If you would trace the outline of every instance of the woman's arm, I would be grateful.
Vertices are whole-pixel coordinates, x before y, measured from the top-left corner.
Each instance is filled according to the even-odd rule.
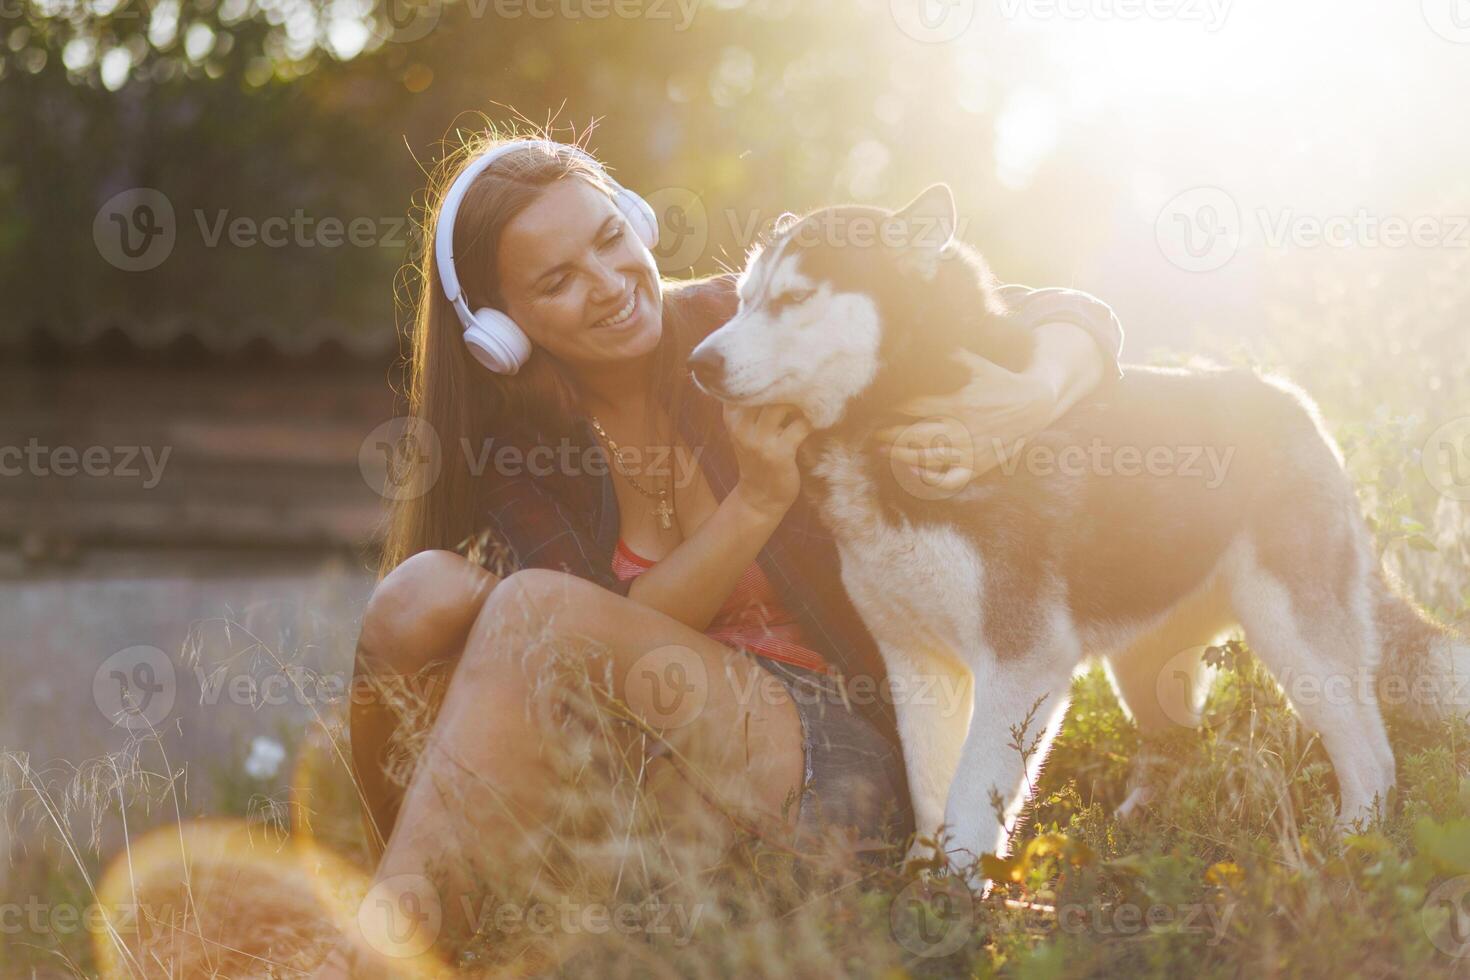
[[[1082,291],[1059,287],[1035,288],[1012,284],[999,286],[996,292],[1009,309],[1011,318],[1023,326],[1039,332],[1056,325],[1071,325],[1092,339],[1108,370],[1115,377],[1122,374],[1120,365],[1124,336],[1120,321],[1112,309],[1098,298]]]
[[[746,479],[742,470],[742,478],[711,515],[689,537],[652,568],[630,580],[619,580],[607,569],[590,561],[585,532],[580,532],[567,513],[534,480],[518,480],[498,491],[487,514],[495,545],[508,549],[503,562],[492,562],[503,575],[519,568],[549,568],[574,574],[663,613],[702,632],[781,521],[796,493],[783,503],[781,497],[759,492],[758,482]],[[799,430],[787,438],[797,438]]]
[[[1109,365],[1092,336],[1081,328],[1064,321],[1042,324],[1036,331],[1036,346],[1032,362],[1023,375],[1031,378],[1049,405],[1042,428],[1056,421],[1085,396],[1097,388],[1104,378]]]
[[[811,430],[805,418],[786,406],[773,405],[751,410],[725,406],[724,415],[740,469],[740,480],[712,515],[666,557],[635,579],[629,597],[700,631],[705,630],[796,499],[801,485],[795,451]]]
[[[658,563],[634,579],[628,597],[698,630],[705,630],[738,583],[740,577],[767,542],[784,515],[786,508],[765,508],[751,502],[738,485],[696,531]]]

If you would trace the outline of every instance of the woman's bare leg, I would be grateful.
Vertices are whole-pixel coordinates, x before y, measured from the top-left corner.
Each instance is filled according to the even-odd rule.
[[[426,701],[458,660],[480,609],[499,578],[450,551],[426,551],[411,556],[386,576],[376,587],[366,609],[356,653],[351,710],[351,746],[356,778],[364,805],[368,836],[375,855],[380,855],[397,817],[403,790],[387,774],[390,747],[403,719],[388,702],[390,692],[399,685],[410,700]]]
[[[790,803],[800,791],[804,770],[801,722],[788,693],[751,661],[673,619],[570,575],[531,569],[510,576],[494,588],[475,621],[378,870],[378,881],[421,880],[429,874],[496,863],[486,849],[513,852],[552,815],[556,786],[544,750],[554,735],[545,712],[527,707],[548,694],[543,681],[557,641],[581,636],[598,643],[598,662],[607,664],[614,695],[662,731],[671,748],[720,801],[775,823],[796,817]],[[471,881],[448,881],[440,898],[447,921]]]

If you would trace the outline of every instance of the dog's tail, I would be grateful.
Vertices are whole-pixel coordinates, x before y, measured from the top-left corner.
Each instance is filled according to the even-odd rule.
[[[1382,652],[1377,684],[1380,705],[1386,715],[1408,721],[1433,722],[1457,716],[1470,718],[1470,638],[1435,621],[1383,571],[1375,575],[1374,591],[1375,613]]]

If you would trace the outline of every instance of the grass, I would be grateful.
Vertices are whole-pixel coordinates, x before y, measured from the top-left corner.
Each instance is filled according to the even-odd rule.
[[[986,865],[997,887],[982,900],[944,876],[854,859],[839,843],[802,854],[737,830],[729,847],[711,847],[717,825],[678,824],[648,798],[607,713],[569,711],[575,749],[561,761],[562,808],[522,867],[478,870],[471,930],[446,930],[440,940],[461,975],[660,976],[1086,977],[1121,976],[1449,977],[1470,974],[1470,729],[1461,722],[1391,728],[1400,780],[1386,816],[1342,838],[1331,832],[1336,781],[1324,754],[1245,647],[1215,666],[1202,728],[1145,743],[1096,669],[1075,679],[1071,709],[1042,774],[1013,858]],[[366,869],[366,849],[342,755],[341,716],[327,712],[290,746],[296,763],[285,783],[257,780],[229,764],[213,774],[216,812],[251,832],[247,843],[151,880],[148,867],[130,867],[133,893],[153,887],[176,916],[153,922],[156,944],[60,924],[53,911],[95,903],[106,870],[146,850],[136,827],[193,822],[184,799],[187,774],[169,764],[161,738],[144,736],[120,755],[79,767],[36,766],[12,754],[0,769],[13,895],[37,896],[48,910],[40,928],[12,916],[0,920],[0,976],[94,976],[110,962],[119,976],[300,976],[345,925],[320,896],[282,898],[287,867]],[[1441,619],[1470,620],[1470,508],[1434,491],[1417,463],[1428,433],[1470,410],[1470,364],[1463,355],[1470,282],[1463,257],[1438,256],[1397,280],[1433,283],[1421,293],[1400,289],[1386,311],[1373,287],[1294,290],[1273,307],[1274,347],[1216,355],[1282,368],[1316,396],[1344,450],[1385,561]],[[1131,821],[1114,817],[1137,761],[1145,758],[1164,792]],[[272,930],[242,928],[273,907],[296,918]],[[290,734],[263,723],[263,731],[290,742]]]

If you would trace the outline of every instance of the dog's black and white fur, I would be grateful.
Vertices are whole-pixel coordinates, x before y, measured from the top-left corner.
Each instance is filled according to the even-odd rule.
[[[843,583],[879,645],[897,690],[925,690],[937,674],[966,692],[961,709],[899,701],[896,711],[919,833],[947,830],[957,864],[1005,847],[1005,829],[1025,801],[1026,772],[1011,733],[1039,700],[1048,741],[1061,722],[1073,673],[1087,655],[1105,656],[1120,695],[1145,733],[1196,717],[1198,656],[1179,658],[1237,624],[1276,678],[1350,678],[1330,695],[1297,698],[1296,711],[1320,736],[1338,775],[1343,821],[1372,816],[1395,782],[1395,764],[1380,711],[1385,677],[1400,680],[1400,699],[1421,715],[1467,710],[1470,644],[1425,620],[1384,578],[1339,454],[1303,393],[1253,372],[1130,369],[1036,438],[1025,465],[990,472],[951,495],[916,492],[866,444],[875,428],[893,423],[892,408],[915,396],[955,391],[970,377],[952,355],[963,348],[1015,370],[1030,363],[1032,335],[1007,318],[979,255],[953,239],[955,208],[948,189],[940,184],[899,212],[859,207],[826,208],[789,225],[750,259],[740,281],[740,312],[696,348],[689,361],[701,386],[728,403],[796,405],[816,430],[802,448],[803,481],[838,543]],[[1177,463],[1193,452],[1230,460],[1216,482],[1184,474],[1034,466],[1036,449],[1099,448],[1165,449]],[[876,225],[885,234],[844,237],[843,231]],[[990,801],[996,791],[1005,802],[1002,821]]]

